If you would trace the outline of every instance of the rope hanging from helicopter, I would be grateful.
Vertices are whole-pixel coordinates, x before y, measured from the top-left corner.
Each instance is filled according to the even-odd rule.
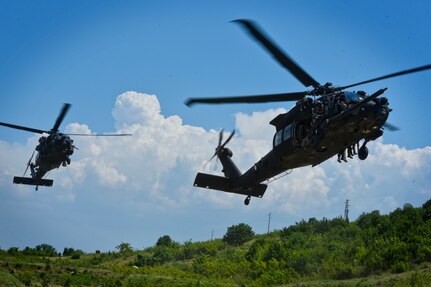
[[[274,177],[267,180],[266,183],[268,184],[284,177],[290,174],[293,170],[294,169],[289,169],[291,170],[288,170],[283,173],[282,174],[282,175],[278,177]]]

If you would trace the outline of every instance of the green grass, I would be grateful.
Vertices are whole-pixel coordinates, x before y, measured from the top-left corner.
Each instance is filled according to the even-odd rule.
[[[0,256],[0,286],[120,286],[182,286],[186,287],[199,286],[217,287],[232,286],[249,286],[249,284],[241,284],[240,280],[235,282],[235,278],[215,279],[208,278],[188,272],[190,262],[176,262],[154,267],[144,267],[136,268],[128,264],[136,259],[135,254],[129,256],[109,259],[101,263],[94,260],[94,255],[85,255],[76,260],[66,258],[54,257],[56,258]],[[301,282],[283,285],[285,287],[293,286],[310,287],[325,286],[329,287],[354,286],[368,287],[375,286],[394,286],[399,287],[404,286],[431,287],[431,264],[422,264],[411,271],[397,274],[388,273],[346,280],[308,280],[302,277]]]
[[[214,281],[207,279],[202,276],[188,277],[186,273],[177,272],[177,276],[171,276],[168,274],[174,272],[170,269],[176,269],[168,264],[164,267],[152,268],[137,268],[127,265],[130,261],[133,261],[136,256],[132,255],[131,257],[112,259],[100,264],[91,264],[94,255],[86,255],[77,260],[73,260],[68,258],[53,258],[0,256],[0,286],[100,286],[182,286],[186,287],[199,286],[217,287],[232,286],[237,286],[237,284]]]
[[[0,286],[7,287],[24,286],[26,286],[22,283],[11,274],[7,272],[1,271],[0,272]]]
[[[431,267],[427,266],[419,266],[417,270],[396,274],[392,274],[388,273],[379,275],[372,275],[367,277],[344,280],[315,280],[282,285],[284,287],[355,287],[372,287],[376,286],[387,287],[402,287],[406,286],[423,287],[431,287]]]

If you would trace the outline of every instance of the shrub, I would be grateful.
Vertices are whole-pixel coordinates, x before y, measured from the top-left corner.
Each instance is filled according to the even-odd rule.
[[[227,231],[223,238],[223,241],[231,245],[236,246],[242,245],[244,243],[250,240],[254,237],[254,233],[249,225],[243,223],[239,223],[241,224],[230,226],[232,227],[228,227]]]

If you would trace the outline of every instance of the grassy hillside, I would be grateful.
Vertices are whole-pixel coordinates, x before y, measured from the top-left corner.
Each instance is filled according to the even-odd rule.
[[[242,224],[230,226],[224,238],[205,242],[175,242],[167,235],[160,237],[154,246],[140,250],[135,250],[127,243],[121,243],[116,248],[116,252],[86,254],[82,251],[67,247],[61,254],[48,244],[42,244],[33,248],[0,250],[0,286],[431,286],[431,200],[416,208],[408,204],[387,215],[382,215],[377,211],[362,214],[355,222],[347,222],[340,218],[318,220],[313,217],[269,234],[255,235],[249,226]]]

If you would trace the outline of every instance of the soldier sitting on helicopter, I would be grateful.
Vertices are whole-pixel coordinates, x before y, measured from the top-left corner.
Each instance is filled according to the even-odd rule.
[[[347,162],[347,158],[345,157],[351,158],[358,153],[359,149],[359,142],[357,142],[357,143],[344,149],[343,151],[338,153],[338,158],[337,160],[340,164],[341,162],[342,161]]]
[[[36,151],[41,152],[43,152],[46,148],[46,139],[48,139],[44,136],[43,136],[39,138],[39,144],[35,147]]]

